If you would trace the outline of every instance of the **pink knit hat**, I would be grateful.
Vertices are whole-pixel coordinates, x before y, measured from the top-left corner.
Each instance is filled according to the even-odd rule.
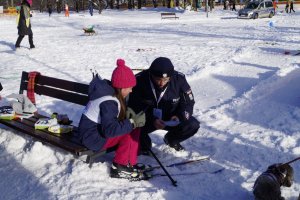
[[[134,87],[136,84],[136,79],[131,69],[125,65],[125,61],[122,59],[118,59],[116,65],[117,63],[117,66],[114,70],[111,78],[112,86],[116,88],[125,88]]]
[[[30,5],[31,7],[32,3],[32,0],[27,0],[27,1]]]

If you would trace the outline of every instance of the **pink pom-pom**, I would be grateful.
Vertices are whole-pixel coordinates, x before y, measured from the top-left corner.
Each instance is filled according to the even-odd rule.
[[[124,67],[125,65],[125,61],[122,59],[118,59],[117,62],[117,66],[120,67]]]

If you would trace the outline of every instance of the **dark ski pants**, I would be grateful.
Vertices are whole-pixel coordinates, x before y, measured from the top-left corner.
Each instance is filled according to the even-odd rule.
[[[197,132],[200,127],[200,123],[195,117],[191,116],[188,120],[181,122],[178,126],[172,127],[167,127],[164,129],[168,131],[165,137],[168,139],[169,143],[179,143],[193,136]],[[152,126],[150,127],[144,127],[142,128],[140,137],[141,151],[145,151],[152,147],[152,144],[151,139],[148,134],[156,130],[156,128]]]
[[[16,42],[15,47],[20,47],[20,44],[23,39],[25,36],[26,35],[19,35],[19,36]],[[29,40],[30,48],[34,47],[33,40],[33,34],[29,34],[31,35],[28,35]]]

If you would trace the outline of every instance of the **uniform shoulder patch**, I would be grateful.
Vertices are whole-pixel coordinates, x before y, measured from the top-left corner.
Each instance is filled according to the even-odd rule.
[[[186,90],[186,94],[192,102],[194,99],[194,97],[191,89],[190,88],[187,92]]]

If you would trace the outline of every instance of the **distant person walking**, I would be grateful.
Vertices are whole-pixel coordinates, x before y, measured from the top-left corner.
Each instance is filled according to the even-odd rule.
[[[236,11],[236,0],[232,0],[232,11]]]
[[[61,0],[56,0],[56,3],[57,13],[61,13]]]
[[[278,8],[276,0],[273,0],[272,4],[273,3],[274,12],[276,13],[276,9]]]
[[[90,15],[93,16],[93,4],[92,0],[89,0],[88,7]]]
[[[65,16],[68,17],[69,17],[69,9],[68,4],[65,4]]]
[[[286,13],[288,13],[289,7],[289,1],[287,0],[286,3],[285,9]]]
[[[3,88],[0,81],[0,90],[1,92]],[[2,99],[0,94],[0,101]]]
[[[292,0],[290,2],[290,14],[292,10],[294,12],[295,12],[293,8],[293,5],[294,1]]]
[[[35,48],[35,46],[33,43],[33,35],[31,27],[30,17],[31,17],[30,11],[30,7],[32,4],[32,0],[22,0],[21,7],[20,11],[17,17],[18,31],[18,37],[15,46],[15,48],[20,48],[20,44],[25,35],[28,35],[29,39],[30,49]]]
[[[48,0],[47,5],[48,12],[49,14],[49,18],[51,16],[52,12],[52,5],[51,0]]]
[[[79,12],[79,0],[75,0],[75,9],[78,14]]]

